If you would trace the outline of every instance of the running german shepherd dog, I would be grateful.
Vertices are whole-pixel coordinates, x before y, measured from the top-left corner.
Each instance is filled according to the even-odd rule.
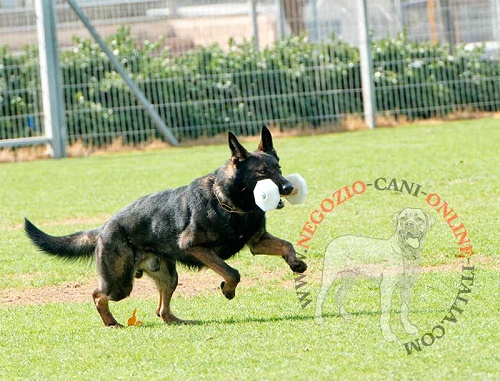
[[[227,135],[232,156],[225,164],[211,173],[195,180],[189,185],[156,193],[139,199],[117,213],[102,227],[61,237],[53,237],[43,232],[26,219],[25,231],[34,244],[45,253],[71,260],[84,257],[95,259],[99,275],[98,287],[92,292],[93,300],[105,326],[120,326],[111,313],[108,301],[120,301],[130,295],[135,277],[140,277],[145,272],[154,279],[159,291],[159,303],[156,313],[167,323],[183,322],[172,313],[170,306],[171,297],[178,283],[177,262],[195,268],[208,267],[225,279],[221,284],[222,292],[227,299],[234,299],[236,287],[240,280],[239,272],[224,262],[247,245],[253,254],[281,255],[294,272],[303,273],[308,266],[298,258],[291,243],[275,237],[266,231],[265,214],[255,203],[253,191],[258,180],[270,178],[277,184],[282,195],[289,195],[294,187],[282,174],[270,131],[264,125],[257,151],[249,153],[231,132]]]

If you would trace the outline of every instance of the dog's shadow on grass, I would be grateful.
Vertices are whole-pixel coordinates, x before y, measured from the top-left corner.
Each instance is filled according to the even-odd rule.
[[[221,325],[246,324],[251,323],[266,323],[288,321],[305,321],[309,320],[313,321],[314,317],[313,316],[297,315],[291,316],[264,317],[246,318],[242,318],[212,319],[191,321],[190,323],[173,323],[167,324],[159,322],[145,322],[139,326],[142,328],[156,328],[160,326],[179,326],[183,327],[198,326]],[[332,314],[331,316],[336,316]]]
[[[225,325],[260,323],[287,322],[310,322],[315,326],[321,326],[314,323],[314,315],[300,315],[289,315],[269,317],[236,318],[198,320],[187,323],[179,323],[167,324],[160,322],[146,322],[140,325],[141,328],[156,328],[162,326],[183,326],[181,327],[198,326]],[[380,315],[380,311],[354,311],[350,313],[354,319],[357,317],[374,317],[378,318]],[[324,313],[322,317],[332,321],[339,320],[349,322],[337,313],[332,312],[330,313]],[[446,311],[446,309],[426,309],[424,310],[416,310],[411,313],[416,314],[430,314],[428,313],[438,314]],[[398,314],[400,310],[393,310],[393,313]]]
[[[167,324],[159,322],[145,322],[139,327],[148,328],[155,328],[162,325],[173,326],[182,326],[186,327],[193,326],[226,325],[241,324],[259,323],[288,322],[293,321],[297,322],[302,321],[314,321],[314,315],[286,315],[288,316],[265,317],[243,318],[238,318],[216,319],[198,320],[187,323],[173,323]],[[327,318],[340,318],[340,316],[334,313],[322,315]],[[378,313],[364,312],[363,313],[359,313],[359,315],[375,315]],[[355,312],[353,315],[357,315]]]

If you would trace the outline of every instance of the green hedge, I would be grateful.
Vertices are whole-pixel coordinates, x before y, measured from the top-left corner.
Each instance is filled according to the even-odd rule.
[[[39,91],[39,76],[38,55],[35,48],[31,47],[27,47],[21,54],[11,54],[5,46],[0,48],[0,137],[14,138],[30,136],[36,132],[29,127],[28,118],[37,113],[41,101]],[[19,125],[24,126],[20,131]]]
[[[177,56],[162,48],[162,41],[138,43],[131,35],[129,28],[123,27],[106,41],[149,99],[155,104],[162,117],[180,140],[214,135],[231,129],[241,134],[255,134],[263,123],[278,123],[281,128],[316,127],[325,123],[332,124],[344,116],[362,112],[359,50],[336,37],[320,43],[309,43],[306,38],[293,38],[281,40],[261,52],[255,50],[252,42],[229,42],[229,49],[224,50],[215,45]],[[451,55],[449,47],[409,42],[404,34],[396,38],[374,41],[372,49],[377,112],[405,116],[409,119],[443,116],[451,112],[466,108],[482,111],[498,111],[500,107],[500,62],[483,59],[483,48],[468,49],[458,45]],[[99,47],[90,41],[74,38],[74,47],[60,53],[64,86],[64,98],[70,142],[80,139],[95,145],[104,145],[121,135],[126,143],[142,142],[158,135],[150,119],[109,63]],[[0,90],[8,89],[0,100],[0,129],[8,129],[10,116],[31,113],[37,101],[35,89],[38,83],[37,60],[31,49],[15,56],[4,47],[0,52]]]

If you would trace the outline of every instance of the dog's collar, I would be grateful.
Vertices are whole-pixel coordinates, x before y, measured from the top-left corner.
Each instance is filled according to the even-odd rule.
[[[245,211],[241,209],[223,202],[221,200],[219,196],[219,193],[221,193],[220,189],[216,181],[215,180],[213,187],[213,191],[216,198],[220,206],[226,211],[230,213],[240,214],[241,215],[250,213],[252,212]]]

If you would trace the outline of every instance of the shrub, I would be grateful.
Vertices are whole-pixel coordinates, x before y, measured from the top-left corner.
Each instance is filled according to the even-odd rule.
[[[303,128],[335,123],[346,115],[362,113],[359,50],[354,46],[334,37],[319,43],[310,43],[305,36],[280,40],[260,52],[255,50],[253,41],[229,42],[227,52],[215,44],[177,57],[162,47],[161,40],[139,44],[126,27],[121,27],[116,34],[107,38],[108,45],[180,140],[216,135],[231,129],[240,134],[256,134],[261,124],[276,123],[283,129]],[[376,107],[378,112],[405,116],[409,119],[444,116],[453,111],[465,108],[497,112],[500,108],[500,62],[482,59],[483,49],[479,46],[472,49],[457,45],[451,55],[449,46],[412,42],[402,33],[395,38],[374,41],[372,49]],[[69,143],[82,139],[86,144],[107,145],[119,136],[128,144],[137,144],[160,136],[143,108],[111,66],[107,58],[97,45],[88,40],[74,38],[74,48],[60,53]],[[30,129],[19,129],[13,121],[20,115],[29,115],[41,101],[39,93],[36,49],[31,48],[15,56],[4,47],[0,51],[0,121],[1,137],[29,136]]]

